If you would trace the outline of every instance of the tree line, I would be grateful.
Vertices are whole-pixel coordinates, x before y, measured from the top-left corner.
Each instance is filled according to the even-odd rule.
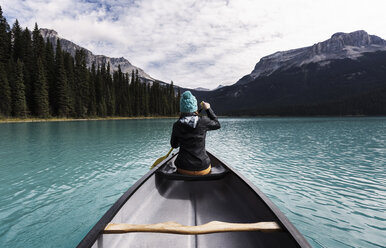
[[[87,64],[87,56],[85,50],[77,50],[74,56],[62,49],[59,38],[54,51],[54,46],[49,40],[45,41],[36,24],[32,33],[28,28],[22,29],[17,19],[10,28],[0,6],[0,117],[37,117],[41,118],[54,117],[70,117],[74,118],[116,116],[167,116],[176,115],[178,111],[180,93],[176,94],[172,81],[170,85],[162,85],[157,82],[149,83],[142,81],[138,74],[138,70],[123,74],[120,67],[111,74],[110,63],[104,64],[94,64],[88,69]]]

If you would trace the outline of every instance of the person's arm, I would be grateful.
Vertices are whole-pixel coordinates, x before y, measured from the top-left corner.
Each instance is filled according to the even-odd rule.
[[[208,129],[211,130],[215,130],[221,128],[221,126],[219,122],[217,117],[214,112],[210,107],[210,104],[205,102],[203,102],[202,105],[206,112],[209,119],[210,119],[208,123],[207,124]]]
[[[178,148],[179,146],[179,144],[178,139],[176,135],[176,126],[174,123],[170,142],[172,148]]]

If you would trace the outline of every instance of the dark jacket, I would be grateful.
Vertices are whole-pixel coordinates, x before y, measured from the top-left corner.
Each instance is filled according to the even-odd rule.
[[[208,109],[206,112],[208,117],[204,116],[198,116],[194,113],[183,113],[179,119],[174,124],[171,139],[171,146],[174,148],[180,147],[179,153],[175,161],[175,165],[179,168],[187,170],[196,171],[207,169],[210,164],[210,160],[206,152],[205,145],[206,132],[209,130],[215,130],[221,127],[217,118],[212,109]]]

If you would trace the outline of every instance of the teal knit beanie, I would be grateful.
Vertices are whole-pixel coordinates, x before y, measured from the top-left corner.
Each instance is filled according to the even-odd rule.
[[[186,91],[181,95],[180,102],[180,112],[187,113],[193,112],[197,111],[197,101],[190,91]]]

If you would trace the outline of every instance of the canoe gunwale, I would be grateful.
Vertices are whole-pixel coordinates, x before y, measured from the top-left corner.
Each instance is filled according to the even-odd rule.
[[[95,243],[98,238],[103,232],[105,228],[111,221],[114,217],[130,198],[150,177],[154,175],[157,170],[168,162],[175,157],[178,153],[173,154],[148,172],[127,190],[112,206],[94,226],[80,242],[77,246],[79,248],[87,247],[91,247]],[[304,237],[289,220],[268,197],[244,176],[236,170],[234,168],[218,158],[211,153],[207,151],[208,155],[216,160],[229,170],[229,173],[232,173],[245,183],[266,205],[273,213],[279,221],[280,226],[289,233],[300,247],[311,247],[311,246]]]
[[[158,168],[162,166],[168,162],[175,157],[178,153],[170,155],[172,156],[166,159],[149,171],[127,190],[112,206],[93,227],[81,241],[77,246],[77,248],[90,247],[95,243],[99,236],[110,222],[113,218],[130,198],[158,169]]]
[[[207,151],[208,155],[216,159],[226,167],[250,187],[252,191],[254,191],[274,214],[279,220],[283,228],[289,232],[299,245],[301,247],[312,247],[304,237],[289,220],[278,208],[268,197],[251,182],[244,176],[236,170],[234,168],[218,158],[211,153]]]

